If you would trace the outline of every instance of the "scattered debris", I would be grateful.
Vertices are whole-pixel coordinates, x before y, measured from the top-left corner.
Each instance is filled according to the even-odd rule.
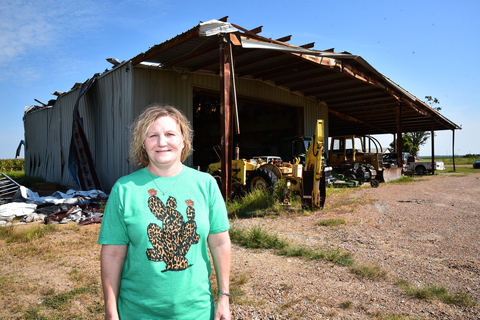
[[[0,176],[0,197],[6,197],[14,195],[19,189],[20,185],[15,181],[9,177],[4,173],[3,172]]]
[[[398,200],[398,202],[402,202],[405,203],[410,202],[414,202],[418,204],[425,203],[426,203],[426,200],[418,199],[409,199],[405,200]]]
[[[46,224],[51,224],[75,222],[79,225],[83,225],[95,223],[101,223],[103,212],[102,206],[106,203],[109,196],[100,190],[78,191],[72,189],[64,193],[57,191],[50,196],[40,197],[38,194],[23,186],[19,186],[18,190],[12,197],[10,202],[0,206],[0,226],[4,226],[11,225],[16,218],[20,218],[20,222],[15,224],[21,224],[35,222],[43,222]]]

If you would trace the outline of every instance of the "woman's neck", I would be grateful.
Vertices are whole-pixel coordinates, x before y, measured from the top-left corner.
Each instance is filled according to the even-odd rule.
[[[181,173],[183,169],[183,165],[181,162],[170,167],[160,168],[151,163],[148,164],[146,168],[151,173],[157,176],[162,177],[170,177],[175,176]]]

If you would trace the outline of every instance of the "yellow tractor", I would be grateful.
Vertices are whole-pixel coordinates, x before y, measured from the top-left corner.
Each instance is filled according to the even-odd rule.
[[[379,181],[388,181],[397,179],[402,176],[402,169],[395,166],[388,167],[383,165],[383,151],[381,145],[378,140],[371,136],[364,136],[347,135],[343,136],[337,136],[331,137],[329,156],[329,163],[335,173],[341,174],[347,179],[356,180],[361,184],[369,181],[372,187],[379,187]],[[368,143],[368,149],[366,146]]]
[[[302,191],[304,202],[314,209],[323,207],[325,199],[325,175],[322,169],[322,159],[324,144],[324,133],[323,120],[317,120],[316,131],[305,157],[305,167],[297,161],[293,164],[285,162],[278,156],[261,156],[250,159],[240,159],[232,161],[232,190],[233,196],[258,188],[264,189],[275,186],[280,179],[285,178],[287,183],[287,194],[284,203],[288,202],[290,191]],[[207,171],[218,179],[220,179],[221,169],[221,162],[217,162],[209,165]],[[320,190],[323,186],[323,192]]]

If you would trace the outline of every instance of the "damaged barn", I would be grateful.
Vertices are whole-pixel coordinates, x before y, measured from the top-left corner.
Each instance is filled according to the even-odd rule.
[[[203,168],[218,159],[215,147],[220,146],[222,161],[227,163],[231,160],[233,147],[240,146],[240,157],[247,158],[258,155],[279,155],[281,149],[280,142],[288,137],[314,134],[316,119],[324,119],[326,136],[353,134],[360,135],[389,133],[401,136],[402,132],[418,131],[455,130],[459,127],[377,71],[361,57],[346,52],[336,53],[331,50],[313,50],[313,44],[298,46],[289,44],[290,36],[274,40],[260,36],[262,28],[248,30],[223,19],[202,23],[170,40],[155,46],[131,59],[123,62],[113,59],[114,67],[59,95],[55,102],[27,111],[24,117],[25,133],[25,174],[79,189],[101,189],[108,192],[118,178],[137,169],[128,160],[130,126],[135,118],[151,103],[168,104],[181,109],[192,123],[195,131],[194,155],[187,159],[185,165]]]

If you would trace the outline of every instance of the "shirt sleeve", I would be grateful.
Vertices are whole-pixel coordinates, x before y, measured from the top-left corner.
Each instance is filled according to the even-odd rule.
[[[222,232],[228,230],[230,227],[225,202],[218,186],[214,178],[210,176],[208,185],[210,198],[210,204],[209,208],[210,212],[210,227],[209,234],[213,234]]]
[[[129,244],[130,241],[128,235],[124,217],[124,205],[121,199],[120,192],[120,186],[118,182],[113,188],[109,197],[102,220],[101,227],[98,240],[98,244],[107,245],[120,245]]]

